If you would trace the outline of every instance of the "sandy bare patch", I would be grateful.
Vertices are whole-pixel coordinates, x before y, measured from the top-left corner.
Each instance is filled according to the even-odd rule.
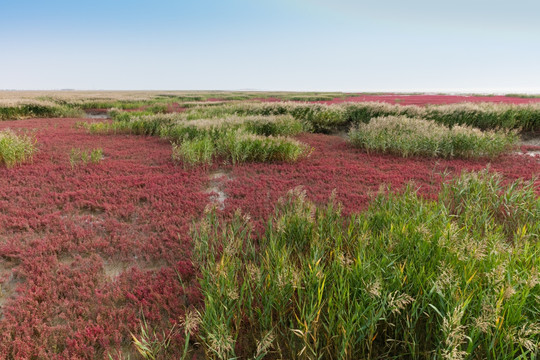
[[[210,181],[209,187],[204,192],[211,194],[210,199],[211,204],[216,205],[219,210],[225,210],[225,201],[228,197],[224,191],[225,183],[232,180],[232,178],[229,171],[217,170],[209,175]]]
[[[101,120],[110,119],[110,117],[107,111],[92,110],[88,110],[85,114],[85,118],[90,119],[96,119]]]
[[[16,297],[16,289],[18,285],[22,282],[22,279],[18,277],[14,268],[16,267],[16,263],[12,261],[6,260],[2,258],[0,264],[0,320],[3,316],[3,308],[8,301]]]
[[[519,152],[515,152],[516,154],[524,156],[536,157],[540,156],[540,151],[538,150],[528,150],[530,151]],[[540,161],[540,158],[539,159]]]
[[[137,259],[132,259],[134,261],[109,259],[104,261],[103,267],[105,275],[110,279],[114,279],[119,276],[124,272],[134,268],[144,271],[157,271],[162,268],[167,266],[166,262],[161,260],[146,262],[148,261],[141,261]]]

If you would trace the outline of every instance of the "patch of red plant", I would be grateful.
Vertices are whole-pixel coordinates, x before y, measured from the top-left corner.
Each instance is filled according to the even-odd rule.
[[[319,103],[332,104],[347,102],[383,102],[392,104],[409,105],[418,105],[423,106],[429,104],[437,105],[469,102],[476,103],[481,103],[485,102],[492,103],[519,104],[536,103],[540,102],[540,98],[525,98],[502,96],[478,96],[456,95],[430,95],[426,94],[422,95],[408,95],[390,94],[388,95],[365,95],[342,98],[337,98],[331,101],[319,101]]]
[[[437,105],[469,102],[476,103],[482,103],[486,102],[491,103],[521,104],[536,103],[540,102],[540,98],[524,98],[504,96],[478,96],[456,95],[432,95],[428,94],[416,95],[394,94],[385,94],[383,95],[357,95],[341,98],[336,98],[330,101],[309,101],[313,103],[334,104],[349,102],[383,102],[392,104],[409,105],[415,105],[424,106],[430,104]],[[265,102],[279,102],[284,100],[276,98],[260,98],[255,100]]]
[[[175,113],[182,112],[186,111],[186,108],[181,106],[179,103],[169,103],[171,104],[167,104],[167,112],[170,113]]]
[[[276,201],[290,189],[302,185],[313,201],[324,205],[334,190],[346,214],[363,210],[383,183],[398,189],[413,180],[425,196],[434,197],[440,185],[442,171],[456,172],[483,169],[490,161],[441,160],[417,158],[404,159],[388,155],[368,154],[352,147],[344,140],[335,136],[304,134],[297,138],[315,148],[310,157],[297,163],[245,164],[234,167],[218,163],[208,168],[185,169],[172,163],[170,144],[160,138],[124,135],[91,135],[73,127],[77,119],[35,119],[0,123],[0,130],[9,127],[15,130],[34,129],[40,149],[33,162],[10,169],[0,168],[0,280],[8,298],[0,304],[0,358],[26,359],[31,358],[105,358],[119,350],[132,348],[130,333],[139,334],[142,317],[159,332],[166,331],[179,320],[187,306],[200,305],[201,298],[196,281],[196,272],[190,260],[191,242],[189,234],[192,221],[200,218],[212,195],[205,192],[210,183],[209,174],[216,170],[230,168],[229,180],[222,186],[228,197],[222,215],[229,216],[237,207],[251,215],[259,231],[273,211]],[[529,179],[540,170],[537,159],[519,155],[507,155],[492,161],[491,169],[503,173],[508,181],[519,178]],[[103,148],[104,158],[99,164],[70,166],[69,155],[72,148],[90,149]],[[173,348],[180,352],[181,335],[173,338]]]
[[[239,207],[250,214],[254,219],[265,219],[271,214],[278,199],[289,190],[298,186],[304,187],[309,198],[320,204],[325,204],[334,191],[338,201],[343,204],[343,213],[348,214],[364,210],[368,205],[372,196],[383,185],[399,190],[412,181],[422,194],[429,198],[435,198],[443,178],[443,173],[447,171],[451,175],[458,175],[465,170],[471,171],[483,169],[488,165],[492,171],[503,173],[507,182],[520,178],[531,179],[540,173],[540,162],[533,157],[516,154],[505,155],[493,160],[486,159],[468,160],[455,159],[450,160],[427,158],[402,158],[390,155],[370,154],[353,147],[340,137],[314,134],[303,134],[298,139],[311,145],[314,149],[310,157],[295,164],[278,163],[270,164],[245,164],[233,167],[230,176],[235,180],[226,183],[225,193],[230,197],[225,201],[226,209],[231,212]],[[540,179],[536,179],[536,186],[540,195]],[[262,228],[263,222],[258,227]]]
[[[4,296],[6,288],[10,291],[0,305],[0,358],[38,359],[104,358],[109,350],[131,347],[130,332],[137,334],[143,315],[150,325],[163,329],[178,321],[187,304],[199,304],[200,296],[196,285],[191,282],[195,273],[189,260],[190,248],[189,232],[192,219],[200,217],[209,197],[204,192],[207,180],[207,173],[199,168],[188,171],[172,164],[170,143],[154,137],[120,136],[96,136],[74,129],[75,119],[37,119],[0,123],[0,130],[9,127],[14,130],[34,129],[39,150],[32,163],[9,169],[0,166],[0,279]],[[71,148],[87,149],[102,148],[104,157],[100,164],[70,166],[69,157]]]

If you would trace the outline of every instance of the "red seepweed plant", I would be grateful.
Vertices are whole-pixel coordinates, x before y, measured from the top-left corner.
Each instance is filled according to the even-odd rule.
[[[39,149],[32,163],[10,169],[0,168],[0,313],[0,358],[103,358],[119,352],[127,355],[133,352],[131,333],[138,337],[142,318],[158,335],[182,320],[186,308],[201,305],[201,296],[191,258],[192,247],[190,229],[193,221],[201,217],[213,194],[207,191],[211,173],[218,170],[227,173],[227,181],[220,186],[226,197],[220,216],[230,217],[238,207],[250,215],[259,231],[273,211],[277,200],[289,190],[302,184],[310,200],[323,204],[335,191],[337,201],[342,202],[344,214],[362,211],[382,185],[400,189],[413,180],[423,196],[434,197],[439,189],[443,172],[459,173],[463,170],[478,170],[487,166],[488,160],[442,160],[369,154],[354,148],[337,136],[305,134],[296,138],[314,148],[310,157],[293,164],[283,163],[227,165],[215,163],[210,167],[185,169],[172,163],[170,143],[156,137],[87,134],[83,129],[74,129],[75,119],[41,119],[1,122],[0,128],[35,128]],[[539,172],[540,166],[536,158],[514,154],[492,160],[491,169],[502,173],[507,181],[522,178],[528,179]],[[93,166],[72,168],[69,163],[69,152],[74,147],[84,149],[103,148],[103,160]],[[171,338],[170,357],[181,354],[184,334],[178,331]]]

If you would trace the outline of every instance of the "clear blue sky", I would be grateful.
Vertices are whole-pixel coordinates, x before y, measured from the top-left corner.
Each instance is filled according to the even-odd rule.
[[[0,0],[0,89],[208,89],[311,90],[334,91],[421,91],[540,92],[540,0],[371,0],[128,0]]]

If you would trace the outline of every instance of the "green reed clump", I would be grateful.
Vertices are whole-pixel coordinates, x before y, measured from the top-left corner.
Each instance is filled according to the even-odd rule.
[[[71,103],[72,106],[78,107],[84,109],[112,109],[112,108],[128,110],[129,109],[138,109],[148,105],[152,105],[157,101],[153,100],[84,100],[82,101],[76,101]]]
[[[276,161],[291,162],[297,161],[300,158],[308,155],[310,150],[308,146],[300,142],[290,138],[278,136],[264,136],[248,133],[241,131],[228,131],[222,137],[217,140],[217,148],[220,155],[234,164],[244,162],[272,162]]]
[[[152,330],[144,318],[140,328],[140,334],[138,337],[132,333],[131,335],[135,348],[142,358],[146,360],[155,360],[165,358],[167,357],[172,337],[176,334],[176,330],[174,327],[167,332],[169,333],[162,332],[160,333],[153,329]],[[112,359],[113,358],[110,354],[108,358]]]
[[[483,129],[517,129],[525,131],[535,131],[540,129],[540,106],[536,104],[517,105],[507,104],[479,103],[463,103],[449,105],[427,106],[424,118],[438,122],[449,126],[460,125],[467,125]]]
[[[472,173],[448,183],[440,194],[440,199],[445,205],[451,215],[456,217],[458,226],[473,230],[481,234],[493,232],[492,226],[496,224],[509,241],[522,241],[527,240],[537,242],[540,238],[540,223],[537,219],[540,215],[540,202],[536,200],[534,182],[527,182],[517,181],[506,187],[502,186],[503,178],[499,173],[492,174],[485,171],[477,173]]]
[[[97,164],[103,160],[103,149],[99,148],[88,150],[76,148],[72,148],[69,155],[69,159],[72,169],[80,165]]]
[[[129,133],[143,135],[159,136],[173,141],[173,160],[177,161],[181,160],[187,165],[211,163],[214,157],[219,157],[232,163],[258,161],[283,161],[288,162],[295,161],[309,153],[309,148],[305,145],[288,137],[304,131],[304,123],[289,115],[273,116],[231,116],[219,118],[188,120],[181,114],[164,114],[128,116],[121,112],[111,111],[115,121],[81,123],[77,124],[91,133]]]
[[[156,136],[160,135],[162,128],[169,126],[178,120],[179,116],[176,114],[155,114],[149,115],[131,114],[115,110],[109,112],[114,121],[88,122],[81,122],[76,125],[81,127],[92,133],[130,133],[140,135],[147,135]]]
[[[123,111],[122,109],[114,108],[108,110],[108,114],[110,118],[116,121],[129,121],[134,118],[159,114],[166,114],[168,110],[167,104],[155,104],[157,105],[147,106],[142,110],[128,111]]]
[[[248,217],[237,212],[231,221],[220,221],[214,211],[210,211],[202,221],[194,226],[194,263],[200,271],[200,284],[205,306],[200,310],[198,341],[210,359],[274,357],[292,359],[355,359],[382,358],[405,359],[499,359],[534,358],[539,355],[540,332],[538,299],[540,295],[540,245],[538,238],[540,219],[540,200],[535,196],[533,184],[516,183],[504,188],[494,175],[484,172],[479,175],[465,173],[458,179],[443,185],[440,201],[424,201],[409,187],[402,193],[379,194],[365,213],[344,217],[333,200],[325,207],[317,207],[299,190],[292,191],[280,202],[263,235],[254,234]],[[480,208],[467,206],[481,198],[481,205],[505,216],[494,215],[473,221]],[[514,208],[512,212],[496,209],[495,194],[509,193],[505,205]]]
[[[293,118],[291,115],[278,115],[276,116],[250,116],[243,118],[243,128],[248,132],[259,135],[268,136],[294,136],[304,131],[303,123]]]
[[[174,143],[172,145],[172,159],[178,162],[182,161],[185,165],[190,166],[202,164],[210,165],[216,153],[216,147],[212,138],[208,137],[198,138],[199,139],[186,140],[178,144]]]
[[[185,163],[191,165],[197,163],[209,164],[215,156],[234,163],[242,162],[295,161],[308,153],[308,146],[285,136],[295,135],[304,130],[302,123],[288,115],[283,116],[230,116],[225,118],[203,119],[186,121],[179,118],[171,124],[159,124],[159,135],[176,143],[173,148],[173,159],[178,160],[183,159]]]
[[[29,118],[48,118],[52,117],[75,118],[84,117],[84,112],[80,109],[71,107],[66,105],[62,105],[51,102],[39,101],[35,101],[30,103],[19,103],[11,105],[0,105],[0,120],[15,120]]]
[[[145,108],[145,111],[149,112],[153,114],[162,114],[167,113],[168,109],[168,105],[166,104],[154,104]]]
[[[0,131],[0,163],[8,168],[10,168],[16,165],[33,160],[33,156],[37,150],[36,145],[36,141],[32,136],[21,134],[17,134],[9,129]]]
[[[157,115],[143,116],[130,118],[130,121],[119,121],[125,126],[130,129],[131,133],[139,135],[144,135],[157,136],[160,134],[162,127],[170,125],[176,117],[169,114],[165,114],[161,115]]]
[[[185,108],[203,107],[220,106],[226,104],[226,102],[224,101],[187,101],[189,102],[184,102],[180,105]]]
[[[505,94],[506,97],[510,97],[527,98],[540,98],[540,95],[536,94],[524,94],[514,93],[516,94],[511,93],[509,94]]]
[[[467,103],[443,105],[430,105],[423,107],[412,105],[404,106],[400,105],[375,102],[355,102],[329,105],[313,103],[285,101],[281,102],[262,103],[258,102],[239,102],[210,106],[204,105],[189,107],[186,116],[188,120],[203,119],[236,115],[240,116],[259,115],[292,115],[295,119],[305,122],[313,132],[327,133],[342,129],[348,126],[369,122],[372,117],[393,116],[405,116],[430,120],[449,126],[460,125],[466,125],[483,129],[516,129],[524,131],[535,131],[540,129],[540,104],[524,104],[520,105],[483,103]]]
[[[169,123],[165,123],[159,124],[159,135],[174,141],[182,141],[186,139],[191,139],[209,136],[215,139],[222,137],[224,133],[233,130],[242,129],[250,133],[267,136],[290,136],[298,134],[304,130],[302,123],[289,116],[230,116],[222,118],[216,118],[192,120],[187,120],[181,115],[175,115],[173,120]],[[152,120],[149,116],[141,119]]]
[[[362,123],[368,123],[373,117],[396,116],[405,116],[417,118],[422,118],[425,114],[425,108],[411,105],[405,106],[380,102],[361,102],[359,103],[348,103],[341,106],[345,107],[347,122],[350,124],[356,125]]]
[[[457,125],[450,128],[432,121],[401,116],[376,117],[366,124],[362,123],[350,130],[349,135],[352,144],[367,150],[394,154],[405,157],[414,156],[421,156],[451,158],[495,157],[511,149],[517,143],[518,137],[515,132],[501,131],[483,131],[470,127]]]
[[[107,113],[110,118],[115,121],[128,121],[132,118],[136,116],[147,115],[151,115],[144,112],[133,111],[135,112],[127,112],[123,111],[117,108],[113,108],[107,111]]]
[[[292,162],[296,161],[300,158],[309,154],[309,147],[304,144],[293,139],[279,136],[264,136],[248,133],[241,130],[225,129],[212,129],[215,131],[207,130],[202,137],[198,135],[188,138],[179,143],[173,144],[173,159],[177,161],[182,161],[185,165],[206,164],[212,164],[213,158],[218,157],[223,160],[232,162],[233,164],[245,162],[271,162],[275,161]]]
[[[186,116],[189,120],[237,115],[241,116],[254,115],[291,115],[295,118],[306,123],[313,132],[327,133],[340,130],[351,125],[356,125],[369,122],[372,117],[395,116],[405,116],[430,120],[449,126],[460,125],[466,125],[484,129],[515,129],[523,131],[536,131],[540,129],[540,105],[536,104],[513,105],[507,104],[477,103],[468,103],[445,105],[430,105],[423,107],[412,105],[404,106],[400,105],[374,102],[347,103],[328,105],[322,104],[291,102],[276,102],[268,103],[246,102],[209,106],[198,106],[188,109]]]
[[[536,104],[519,105],[486,103],[464,103],[444,105],[430,105],[422,107],[412,105],[406,106],[378,103],[352,103],[341,105],[346,108],[347,122],[351,124],[368,123],[372,117],[399,116],[401,115],[429,120],[451,127],[458,125],[472,126],[483,130],[494,129],[514,129],[524,131],[535,131],[540,129],[540,106]]]
[[[125,133],[132,133],[131,128],[128,123],[124,122],[97,121],[91,122],[78,122],[76,125],[77,128],[82,128],[92,134]]]
[[[337,96],[329,95],[293,95],[291,96],[285,96],[281,99],[291,101],[330,101],[334,100]]]
[[[244,102],[242,103],[228,104],[220,106],[206,107],[196,107],[189,109],[186,115],[188,120],[193,120],[207,118],[227,117],[232,115],[243,116],[254,116],[258,115],[265,116],[291,115],[293,118],[302,122],[305,129],[315,132],[327,133],[347,125],[347,120],[344,108],[340,106],[318,104],[287,102],[261,103]]]

